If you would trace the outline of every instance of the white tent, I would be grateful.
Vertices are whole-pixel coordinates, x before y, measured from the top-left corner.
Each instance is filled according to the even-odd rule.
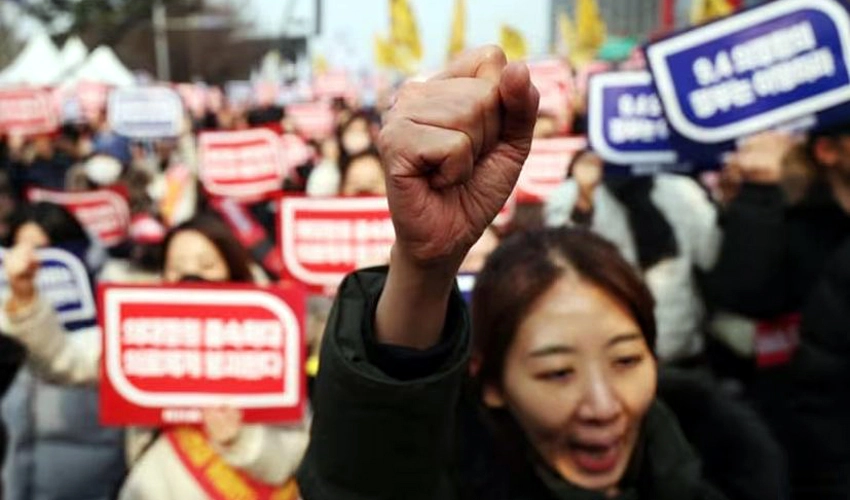
[[[101,83],[113,86],[126,86],[133,85],[136,79],[132,72],[125,67],[114,53],[111,48],[104,46],[100,46],[93,51],[83,65],[81,66],[63,81],[63,86],[70,86],[82,81]]]
[[[54,82],[60,73],[60,53],[48,35],[43,33],[33,36],[15,60],[0,73],[0,85],[33,85],[37,86],[48,85]]]
[[[88,49],[79,37],[72,37],[66,41],[60,52],[60,62],[61,74],[71,73],[79,67],[85,62],[88,55]]]

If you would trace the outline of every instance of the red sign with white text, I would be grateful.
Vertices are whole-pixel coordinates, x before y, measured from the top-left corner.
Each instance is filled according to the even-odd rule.
[[[108,425],[152,425],[200,422],[200,408],[230,406],[242,409],[247,422],[301,421],[304,412],[306,377],[304,369],[304,318],[305,296],[302,288],[264,288],[234,285],[174,286],[108,286],[99,288],[100,322],[103,334],[102,371],[105,381],[101,389],[101,421]]]
[[[204,132],[199,136],[199,177],[206,191],[215,196],[228,197],[249,200],[261,199],[281,189],[284,177],[280,137],[269,129],[251,129],[252,130]]]
[[[324,102],[310,102],[308,103],[297,103],[286,106],[286,117],[291,119],[297,132],[306,137],[316,139],[321,139],[329,137],[333,134],[335,123],[334,114],[329,104]]]
[[[52,91],[41,89],[0,90],[0,134],[6,134],[11,133],[25,135],[48,133],[55,131],[59,124],[59,120],[54,102],[54,97]]]
[[[387,263],[395,235],[386,198],[317,198],[283,197],[279,208],[281,245],[285,274],[295,280],[315,288],[337,287],[345,275],[358,268]]]
[[[130,212],[127,199],[116,191],[105,189],[92,191],[70,192],[49,190],[38,188],[32,188],[27,191],[27,197],[30,202],[48,202],[63,206],[71,212],[90,233],[96,235],[105,246],[111,247],[121,243],[127,239],[130,223]]]
[[[576,154],[586,148],[587,142],[584,137],[563,137],[548,139],[535,139],[532,144],[530,153],[524,165],[517,185],[516,194],[518,203],[529,203],[544,202],[555,189],[565,180],[569,163]]]

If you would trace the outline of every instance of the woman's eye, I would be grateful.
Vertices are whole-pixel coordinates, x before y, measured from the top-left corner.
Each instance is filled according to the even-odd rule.
[[[562,369],[554,370],[543,372],[536,377],[541,380],[548,381],[563,381],[567,380],[574,374],[574,370],[570,368],[566,368]]]
[[[643,360],[643,356],[639,355],[635,355],[633,356],[623,356],[615,358],[614,363],[616,367],[621,368],[629,368],[637,365]]]

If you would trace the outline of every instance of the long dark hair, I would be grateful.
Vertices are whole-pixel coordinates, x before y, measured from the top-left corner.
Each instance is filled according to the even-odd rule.
[[[87,246],[91,245],[91,240],[78,219],[62,206],[46,202],[39,202],[23,205],[11,215],[8,235],[4,246],[14,246],[16,234],[25,223],[33,223],[39,226],[49,238],[51,246],[61,245],[69,243],[78,243]]]
[[[653,297],[640,276],[625,260],[614,245],[586,229],[560,227],[517,233],[508,238],[491,254],[477,280],[472,299],[473,361],[472,382],[469,389],[485,428],[493,437],[496,463],[506,467],[517,477],[528,472],[528,444],[521,429],[507,410],[485,408],[481,402],[484,385],[502,386],[505,359],[521,322],[529,312],[532,304],[562,277],[572,275],[598,286],[625,308],[638,325],[650,349],[654,348],[656,333]]]
[[[166,255],[173,238],[179,233],[185,231],[197,231],[210,241],[220,252],[227,266],[230,276],[230,282],[245,283],[250,283],[254,281],[250,268],[251,259],[248,253],[224,223],[217,217],[208,213],[202,213],[171,229],[166,236],[163,243],[163,248]],[[165,266],[165,258],[161,265]],[[165,272],[163,267],[160,272]]]

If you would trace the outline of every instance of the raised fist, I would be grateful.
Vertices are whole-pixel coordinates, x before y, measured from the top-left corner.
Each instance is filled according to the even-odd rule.
[[[530,147],[540,95],[531,83],[527,66],[517,63],[508,65],[501,48],[491,46],[468,52],[460,57],[444,72],[425,82],[404,84],[387,116],[379,140],[379,147],[386,172],[387,193],[397,238],[395,253],[400,252],[409,263],[426,266],[443,262],[457,265],[497,214],[513,190]]]

